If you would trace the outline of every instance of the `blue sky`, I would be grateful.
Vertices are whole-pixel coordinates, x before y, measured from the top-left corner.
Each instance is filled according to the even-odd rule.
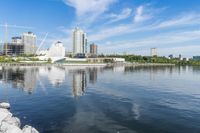
[[[47,32],[49,34],[44,44],[43,48],[47,48],[54,42],[58,40],[62,41],[66,47],[66,51],[71,51],[72,47],[71,32],[74,27],[78,26],[86,32],[90,43],[95,42],[99,47],[99,53],[123,53],[149,55],[151,47],[157,47],[159,55],[164,56],[171,54],[178,56],[178,54],[182,54],[183,56],[190,57],[193,55],[200,55],[200,0],[0,0],[0,25],[7,23],[11,25],[23,26],[25,28],[13,28],[11,27],[8,29],[9,37],[19,35],[26,31],[32,31],[38,36],[38,45]],[[0,30],[0,41],[5,41],[4,33],[4,29],[1,25]]]

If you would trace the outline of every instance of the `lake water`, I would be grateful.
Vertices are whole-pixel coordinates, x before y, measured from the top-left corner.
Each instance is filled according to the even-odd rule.
[[[0,67],[0,101],[7,101],[11,103],[11,112],[21,119],[22,125],[28,124],[35,127],[42,133],[200,133],[200,67],[128,67],[118,66],[116,67],[107,67],[103,68],[99,67],[94,68],[78,67]]]

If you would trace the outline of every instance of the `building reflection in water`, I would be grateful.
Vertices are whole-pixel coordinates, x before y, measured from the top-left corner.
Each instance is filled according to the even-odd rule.
[[[48,75],[47,75],[49,80],[51,83],[51,84],[55,85],[59,85],[63,83],[65,80],[65,69],[64,69],[60,67],[50,67],[48,70]]]
[[[79,97],[83,95],[84,95],[84,94],[86,90],[87,84],[86,72],[82,70],[77,71],[73,72],[73,82],[72,80],[73,86],[72,84],[73,90],[73,96],[75,97]]]
[[[97,68],[89,68],[89,82],[93,84],[95,84],[97,81]]]
[[[116,65],[113,67],[113,71],[116,72],[124,72],[125,70],[125,66],[123,65]]]
[[[0,80],[2,83],[11,84],[13,88],[17,88],[29,93],[30,94],[32,94],[34,90],[37,86],[37,83],[44,91],[48,90],[42,82],[47,80],[53,85],[58,85],[63,84],[66,80],[66,76],[70,76],[69,74],[71,71],[72,75],[72,92],[74,97],[79,97],[84,95],[86,91],[87,84],[87,80],[89,83],[94,85],[97,81],[97,75],[99,70],[104,70],[95,67],[91,68],[77,69],[71,68],[65,67],[67,68],[57,67],[8,67],[1,67],[0,70]]]
[[[19,88],[31,94],[36,86],[36,73],[38,70],[37,68],[29,67],[13,68],[9,68],[3,67],[0,74],[0,81],[1,79],[3,83],[7,83],[12,84],[13,87],[15,88]]]

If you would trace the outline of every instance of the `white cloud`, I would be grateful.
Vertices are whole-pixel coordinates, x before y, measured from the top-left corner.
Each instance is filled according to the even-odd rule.
[[[133,10],[129,8],[125,8],[118,14],[110,14],[109,17],[111,20],[107,23],[111,23],[126,19],[129,17],[130,17],[132,11]]]
[[[150,18],[151,18],[151,16],[144,13],[144,10],[145,6],[140,6],[136,8],[136,12],[134,18],[134,22],[141,22],[146,20]]]
[[[157,28],[164,28],[176,26],[189,25],[200,24],[200,15],[191,13],[187,14],[185,14],[177,17],[170,20],[165,21],[160,23],[160,24],[157,25]]]
[[[109,38],[114,37],[121,36],[138,32],[142,32],[149,31],[158,30],[162,31],[162,30],[167,28],[174,27],[181,28],[183,25],[185,28],[189,27],[193,27],[200,24],[200,15],[196,14],[190,14],[189,12],[189,14],[182,16],[175,17],[171,19],[166,20],[156,23],[158,22],[155,22],[151,24],[146,25],[142,24],[139,25],[135,23],[131,24],[117,25],[104,27],[96,31],[94,31],[90,34],[89,35],[89,40],[94,41],[102,41]]]
[[[64,0],[65,4],[74,8],[75,8],[78,19],[82,19],[82,21],[86,21],[87,20],[91,22],[95,20],[97,17],[103,13],[108,10],[109,6],[117,1],[118,0]]]
[[[101,29],[100,31],[95,34],[93,34],[89,35],[89,39],[92,41],[98,41],[106,39],[111,37],[116,36],[123,34],[126,34],[124,33],[129,32],[129,26],[125,25],[120,25],[116,26],[108,28],[109,27]]]
[[[168,49],[168,51],[166,52],[159,52],[163,54],[167,53],[168,54],[180,52],[181,53],[184,51],[171,51],[170,53],[170,49],[176,49],[176,50],[180,47],[184,47],[186,48],[192,45],[193,45],[196,47],[197,47],[195,41],[200,41],[200,30],[193,30],[195,31],[176,32],[165,33],[160,35],[153,36],[137,40],[130,40],[113,42],[107,45],[104,45],[101,49],[100,51],[105,51],[109,53],[113,52],[117,52],[122,51],[120,52],[126,51],[139,54],[145,54],[144,50],[145,51],[147,56],[149,53],[149,49],[152,47],[156,47],[159,49]],[[188,52],[193,51],[195,50],[190,49],[186,49],[184,52],[186,53],[186,51]],[[198,49],[197,48],[196,53],[199,52],[200,54],[200,50]]]

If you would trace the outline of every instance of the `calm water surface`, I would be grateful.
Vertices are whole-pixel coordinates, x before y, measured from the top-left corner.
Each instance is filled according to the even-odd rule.
[[[42,133],[200,133],[200,67],[128,67],[118,66],[116,67],[97,68],[73,67],[0,67],[0,101],[9,101],[12,107],[11,110],[13,114],[21,119],[22,125],[29,124],[37,128]]]

